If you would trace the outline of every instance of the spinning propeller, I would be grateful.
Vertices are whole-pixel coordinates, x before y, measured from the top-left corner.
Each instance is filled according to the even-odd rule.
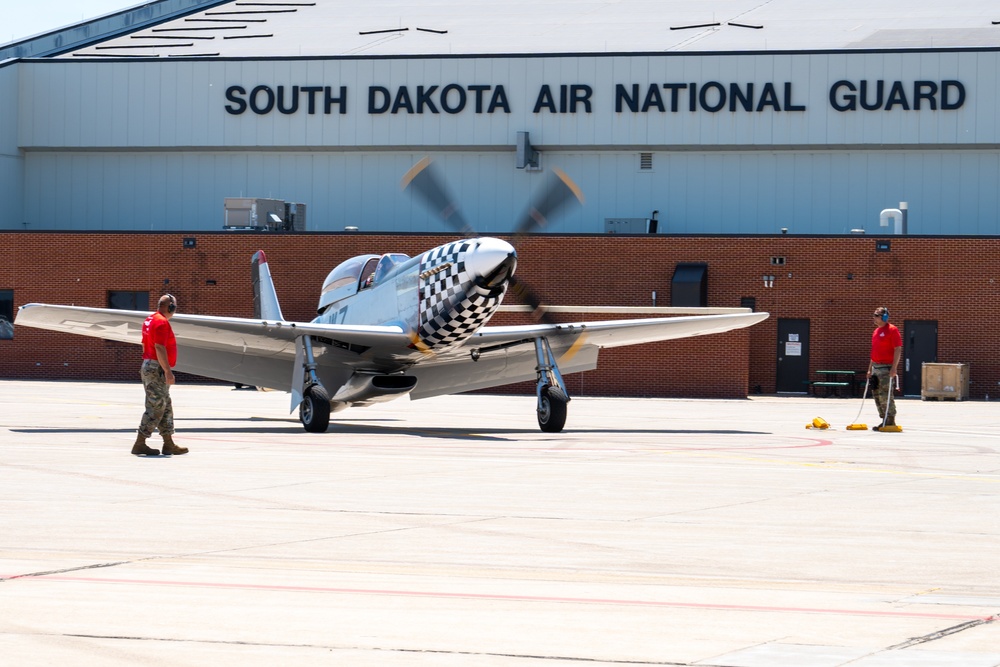
[[[463,217],[455,201],[445,187],[444,182],[429,157],[425,157],[412,167],[403,178],[401,184],[402,190],[411,187],[421,200],[449,226],[465,236],[478,236],[477,232]],[[516,248],[525,235],[539,230],[547,225],[549,219],[575,201],[582,203],[584,199],[579,187],[560,169],[554,167],[540,195],[515,227],[511,244]],[[543,302],[534,289],[514,275],[509,275],[510,290],[521,300],[532,308],[532,317],[538,321],[553,323],[547,314]]]

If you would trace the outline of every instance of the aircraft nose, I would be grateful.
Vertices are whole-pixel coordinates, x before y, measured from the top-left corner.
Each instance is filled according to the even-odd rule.
[[[477,277],[485,278],[491,283],[495,283],[499,279],[506,279],[511,274],[516,263],[516,252],[512,245],[500,239],[485,237],[477,240],[474,248],[466,252],[465,263],[468,270]]]

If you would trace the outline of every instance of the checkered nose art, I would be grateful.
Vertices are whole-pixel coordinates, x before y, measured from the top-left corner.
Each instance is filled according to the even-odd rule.
[[[483,325],[500,305],[507,286],[506,281],[494,288],[478,285],[475,276],[466,268],[466,254],[475,247],[475,241],[464,240],[441,246],[424,254],[421,259],[420,274],[420,324],[418,334],[420,340],[427,349],[438,349],[460,343],[469,337]]]

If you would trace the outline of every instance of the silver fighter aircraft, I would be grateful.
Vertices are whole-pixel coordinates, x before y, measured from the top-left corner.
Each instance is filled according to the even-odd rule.
[[[236,383],[288,391],[307,432],[326,432],[332,412],[408,396],[417,399],[535,380],[538,424],[544,432],[560,432],[565,424],[569,399],[562,375],[595,369],[600,349],[724,332],[749,326],[768,318],[767,312],[569,323],[555,323],[543,317],[536,325],[487,326],[509,288],[534,307],[539,302],[533,291],[513,277],[518,257],[513,243],[497,238],[473,237],[444,244],[412,258],[401,254],[363,255],[344,261],[329,273],[320,292],[317,317],[308,323],[283,318],[264,251],[253,254],[254,318],[238,318],[177,314],[170,320],[179,346],[177,370]],[[32,303],[20,308],[14,324],[138,344],[147,312]],[[410,187],[450,224],[471,232],[425,159],[408,173],[402,185]],[[542,226],[550,215],[580,196],[574,183],[557,171],[539,203],[530,209],[514,238]]]

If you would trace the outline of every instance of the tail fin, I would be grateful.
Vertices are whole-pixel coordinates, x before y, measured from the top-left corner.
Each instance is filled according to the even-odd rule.
[[[254,319],[273,320],[284,320],[282,315],[264,251],[258,250],[253,256],[251,262],[251,277],[253,289]]]

